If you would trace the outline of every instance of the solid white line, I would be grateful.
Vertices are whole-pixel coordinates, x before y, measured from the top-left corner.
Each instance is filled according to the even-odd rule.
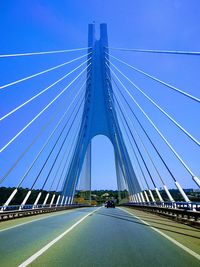
[[[64,232],[56,238],[50,242],[41,249],[34,254],[21,264],[17,267],[25,267],[27,266],[35,260],[45,252],[52,246],[67,234],[83,221],[89,216],[101,208],[100,206],[99,208],[98,208],[91,212],[86,215],[74,224]]]
[[[61,212],[55,213],[57,214],[53,214],[46,216],[44,215],[46,214],[40,214],[45,216],[44,217],[33,220],[28,221],[20,224],[9,227],[8,228],[0,229],[0,233],[5,231],[10,230],[14,228],[16,228],[30,223],[38,221],[45,219],[47,219],[51,217],[62,215],[70,211],[71,212],[75,210],[73,209],[69,210],[66,210]]]
[[[185,251],[197,259],[200,260],[200,255],[187,247],[183,245],[177,241],[167,235],[161,231],[155,228],[145,221],[141,219],[141,218],[126,210],[121,208],[118,208],[121,210],[131,215],[139,220],[143,223],[148,226],[155,231],[173,243],[184,250]]]

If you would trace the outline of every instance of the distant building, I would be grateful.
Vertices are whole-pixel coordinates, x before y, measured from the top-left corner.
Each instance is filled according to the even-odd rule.
[[[109,197],[109,194],[107,193],[105,193],[100,196],[102,197]]]

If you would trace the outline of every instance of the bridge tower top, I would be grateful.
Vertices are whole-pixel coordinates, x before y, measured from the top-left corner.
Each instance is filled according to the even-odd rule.
[[[98,40],[96,39],[95,30],[95,23],[89,24],[88,31],[88,46],[92,52],[92,61],[90,85],[87,89],[87,95],[89,95],[89,101],[85,101],[85,110],[91,110],[91,112],[88,112],[88,119],[87,126],[89,129],[86,134],[89,141],[95,136],[99,134],[106,135],[113,143],[113,134],[110,115],[110,102],[109,90],[112,91],[112,88],[108,88],[108,84],[106,78],[107,75],[106,72],[109,73],[109,70],[106,70],[106,64],[105,53],[108,43],[107,28],[107,24],[104,23],[100,24],[100,39]]]
[[[95,23],[92,23],[88,25],[88,47],[93,47],[95,43],[96,39]],[[105,23],[101,23],[100,26],[100,40],[103,45],[107,47],[108,45],[108,39],[107,28],[107,24]]]

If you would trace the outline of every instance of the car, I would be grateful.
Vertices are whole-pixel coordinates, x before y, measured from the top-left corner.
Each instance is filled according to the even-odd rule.
[[[108,207],[115,208],[115,204],[114,201],[109,200],[109,201],[106,202],[105,207],[110,208]]]

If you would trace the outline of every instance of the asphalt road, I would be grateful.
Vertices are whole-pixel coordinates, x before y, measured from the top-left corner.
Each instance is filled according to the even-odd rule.
[[[55,267],[59,266],[76,267],[130,267],[134,266],[153,267],[193,267],[200,266],[200,261],[196,258],[172,242],[139,219],[135,217],[124,209],[100,208],[85,208],[67,211],[39,217],[37,216],[20,221],[16,220],[11,223],[2,223],[0,230],[0,267],[25,266],[42,266]]]

